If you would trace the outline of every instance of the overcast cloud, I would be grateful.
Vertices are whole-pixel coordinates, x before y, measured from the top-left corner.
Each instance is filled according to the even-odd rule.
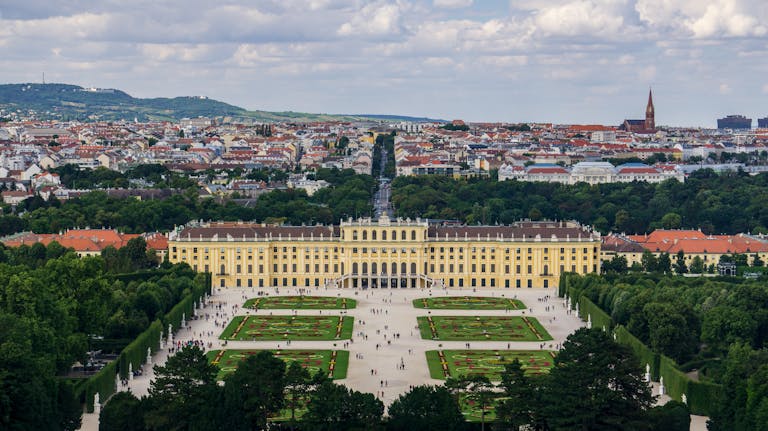
[[[122,89],[137,97],[204,95],[251,109],[338,113],[386,113],[481,121],[538,121],[617,124],[625,118],[643,118],[648,87],[653,85],[657,124],[713,126],[717,117],[734,112],[754,117],[768,116],[768,5],[765,0],[377,0],[217,0],[100,0],[12,0],[0,3],[0,83],[39,82],[45,72],[46,81]]]

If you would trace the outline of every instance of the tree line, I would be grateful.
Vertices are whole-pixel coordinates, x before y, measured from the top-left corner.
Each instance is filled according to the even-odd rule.
[[[404,431],[408,430],[453,431],[476,429],[475,425],[467,422],[460,407],[462,400],[470,400],[482,409],[481,428],[488,426],[496,430],[518,430],[522,425],[534,430],[607,429],[688,431],[689,414],[685,404],[672,402],[662,407],[653,407],[654,397],[643,377],[642,369],[630,350],[616,343],[601,331],[581,329],[567,338],[550,374],[541,376],[526,376],[519,361],[507,364],[498,385],[493,384],[484,376],[458,377],[438,386],[426,385],[416,386],[400,396],[390,405],[384,417],[384,404],[372,394],[355,391],[333,382],[320,372],[312,377],[297,361],[287,364],[265,350],[243,360],[235,371],[225,377],[222,386],[216,383],[217,367],[210,363],[203,351],[194,346],[184,348],[161,366],[155,365],[155,377],[147,396],[140,398],[125,392],[115,395],[102,410],[99,426],[103,430],[197,430],[220,429],[242,430],[279,429],[322,431],[368,430],[373,431]],[[496,419],[486,420],[486,413],[495,413]],[[278,415],[286,418],[277,422],[269,419]]]
[[[711,430],[744,430],[765,429],[768,417],[768,287],[763,282],[729,278],[688,278],[656,274],[641,274],[569,277],[570,291],[574,298],[585,295],[654,351],[668,356],[678,362],[683,371],[698,370],[699,379],[722,384],[725,394],[718,404],[719,410],[712,417]]]
[[[370,216],[372,212],[371,200],[377,183],[371,176],[355,174],[353,170],[319,169],[313,178],[328,181],[332,186],[320,190],[310,197],[305,191],[296,189],[276,190],[260,195],[256,205],[247,207],[226,199],[220,201],[208,198],[199,198],[197,192],[190,189],[164,200],[142,200],[110,197],[105,192],[97,191],[62,202],[52,197],[47,203],[38,196],[28,199],[19,208],[20,214],[6,214],[0,218],[0,235],[6,235],[25,230],[30,230],[37,233],[54,233],[68,228],[83,227],[112,227],[128,233],[136,233],[171,230],[175,227],[196,219],[233,221],[242,220],[264,222],[284,222],[296,225],[320,223],[331,224],[348,217]]]
[[[641,182],[590,185],[583,183],[573,185],[537,182],[497,181],[493,178],[454,179],[440,176],[397,177],[392,184],[392,200],[397,216],[455,220],[472,224],[511,223],[525,218],[542,219],[576,220],[593,226],[601,232],[645,233],[660,228],[700,228],[706,234],[768,233],[768,173],[751,176],[741,172],[717,174],[707,168],[692,173],[683,184],[673,179],[657,184]]]
[[[41,244],[8,249],[0,244],[0,328],[0,413],[0,429],[27,430],[71,430],[79,428],[82,409],[72,382],[62,377],[76,361],[88,366],[88,352],[102,346],[112,346],[117,351],[148,326],[150,322],[172,308],[195,283],[203,282],[187,265],[165,266],[160,269],[146,269],[148,265],[157,266],[147,253],[144,240],[138,239],[111,255],[81,258],[54,241],[46,247]]]

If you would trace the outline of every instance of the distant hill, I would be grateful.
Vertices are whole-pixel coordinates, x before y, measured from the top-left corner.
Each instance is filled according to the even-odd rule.
[[[354,117],[363,117],[373,119],[383,120],[390,121],[397,121],[414,122],[421,123],[419,122],[438,123],[447,123],[447,120],[439,119],[434,119],[426,117],[418,117],[395,115],[369,114],[355,114]]]
[[[135,118],[141,121],[176,120],[201,116],[212,117],[230,117],[237,120],[250,120],[258,122],[271,121],[290,121],[303,122],[326,121],[353,121],[367,119],[360,116],[317,114],[290,112],[249,111],[239,107],[205,97],[135,98],[124,92],[116,89],[87,89],[76,85],[60,84],[6,84],[0,85],[0,109],[27,112],[33,109],[39,118],[46,119],[81,120],[131,120]]]

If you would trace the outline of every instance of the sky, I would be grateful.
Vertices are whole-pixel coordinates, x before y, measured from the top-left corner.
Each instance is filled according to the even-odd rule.
[[[716,118],[733,113],[755,118],[768,117],[768,0],[216,0],[3,0],[0,4],[0,83],[41,82],[43,73],[46,81],[123,90],[136,97],[206,96],[250,109],[351,114],[395,114],[470,121],[539,122],[619,125],[625,118],[643,118],[649,88],[653,87],[657,125],[714,127]]]

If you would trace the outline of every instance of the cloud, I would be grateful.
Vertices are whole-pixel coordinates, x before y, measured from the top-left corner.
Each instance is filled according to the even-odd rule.
[[[399,21],[400,17],[400,6],[396,4],[389,4],[382,2],[376,2],[365,6],[354,14],[351,19],[340,26],[337,32],[340,36],[384,36],[399,33],[400,29]]]
[[[729,84],[723,83],[721,83],[718,88],[719,93],[723,95],[727,95],[732,93],[732,89]]]
[[[751,37],[762,37],[768,34],[768,29],[765,24],[768,19],[768,5],[762,0],[712,0],[708,1],[690,0],[637,0],[635,7],[641,20],[654,28],[663,29],[695,38]]]
[[[473,4],[473,0],[434,0],[433,5],[438,8],[454,9],[459,8],[465,8],[470,6]]]
[[[626,24],[618,6],[625,2],[606,0],[576,0],[542,7],[536,11],[534,20],[537,30],[546,35],[557,35],[566,36],[587,35],[604,37],[618,34]]]

